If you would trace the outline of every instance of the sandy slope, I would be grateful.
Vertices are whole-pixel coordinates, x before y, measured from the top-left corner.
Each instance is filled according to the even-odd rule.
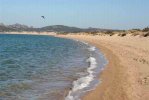
[[[105,69],[100,76],[102,83],[98,85],[96,89],[95,90],[88,93],[81,99],[86,100],[148,100],[149,98],[149,38],[128,36],[124,37],[112,36],[113,37],[107,36],[97,36],[77,35],[66,35],[62,36],[59,37],[61,37],[77,39],[88,42],[93,45],[94,45],[100,49],[106,56],[109,61],[109,63]]]

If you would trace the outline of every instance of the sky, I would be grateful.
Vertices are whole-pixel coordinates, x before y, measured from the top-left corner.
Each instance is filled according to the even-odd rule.
[[[149,26],[149,0],[0,0],[0,23],[3,23],[7,25],[9,24],[13,24],[18,23],[36,27],[41,27],[51,25],[62,25],[73,26],[83,28],[93,27],[98,28],[122,29],[143,28]],[[46,18],[45,20],[41,18],[41,16],[45,16]]]

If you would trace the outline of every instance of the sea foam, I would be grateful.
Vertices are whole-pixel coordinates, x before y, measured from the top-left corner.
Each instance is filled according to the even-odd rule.
[[[96,49],[97,48],[93,46],[89,48],[88,47],[89,51],[95,51]]]
[[[73,85],[72,89],[70,90],[68,94],[65,98],[65,100],[80,100],[80,96],[88,91],[93,90],[97,85],[98,83],[99,85],[99,80],[97,80],[95,81],[96,74],[95,74],[96,72],[95,71],[96,67],[98,70],[98,65],[96,57],[95,57],[91,54],[90,57],[85,61],[89,63],[89,68],[88,66],[87,71],[88,75],[80,78],[78,80],[74,81],[72,85]],[[73,39],[76,40],[74,41],[81,42],[86,45],[90,46],[90,48],[89,46],[88,50],[90,53],[95,53],[95,52],[97,53],[96,51],[98,51],[95,46],[91,46],[89,45],[88,43]],[[101,59],[102,57],[102,55],[104,59],[104,56],[102,54],[98,53],[99,56],[100,56]],[[105,64],[107,64],[106,61]],[[93,82],[93,86],[92,84]]]
[[[97,63],[95,58],[93,57],[89,57],[87,60],[87,61],[89,64],[89,68],[87,69],[88,75],[84,77],[80,78],[77,80],[73,82],[73,87],[71,91],[70,90],[66,98],[64,99],[67,100],[80,100],[79,96],[75,94],[78,94],[80,91],[81,90],[89,86],[92,81],[93,81],[95,76],[93,75],[94,71],[93,70],[97,67]]]

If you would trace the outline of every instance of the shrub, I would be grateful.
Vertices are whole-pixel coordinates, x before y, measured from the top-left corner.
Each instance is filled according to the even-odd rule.
[[[117,35],[119,36],[123,37],[126,36],[126,33],[121,33]]]
[[[107,31],[104,33],[111,36],[114,35],[114,32],[110,30],[108,31]]]
[[[141,29],[131,29],[137,31],[141,31]]]
[[[145,37],[148,37],[149,36],[149,32],[146,33],[142,35]]]
[[[98,35],[98,31],[90,31],[92,32],[87,32],[88,34],[93,35]]]
[[[149,32],[149,27],[145,28],[141,31],[145,32]]]
[[[65,35],[69,34],[66,32],[58,32],[58,34]]]

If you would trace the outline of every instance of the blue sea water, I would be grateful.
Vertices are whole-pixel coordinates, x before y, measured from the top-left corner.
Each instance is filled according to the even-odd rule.
[[[87,91],[91,89],[99,82],[96,78],[99,73],[103,68],[106,63],[106,61],[103,55],[96,48],[84,43],[78,41],[47,36],[29,35],[20,35],[0,34],[0,100],[65,100],[63,99],[70,100],[79,100],[80,96],[81,96]]]

